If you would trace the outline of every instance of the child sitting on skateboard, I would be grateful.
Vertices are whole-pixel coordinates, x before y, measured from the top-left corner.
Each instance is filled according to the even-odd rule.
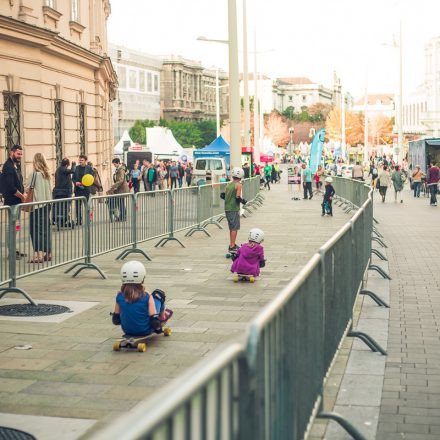
[[[335,193],[335,191],[332,185],[333,180],[330,176],[325,178],[325,191],[323,199],[322,208],[322,217],[326,214],[332,216],[332,200]]]
[[[120,291],[116,296],[116,302],[112,319],[113,325],[121,325],[123,331],[126,335],[139,336],[147,336],[154,332],[157,333],[162,333],[162,326],[172,317],[172,311],[165,307],[165,294],[161,289],[156,289],[150,294],[146,292],[143,283],[145,279],[146,273],[144,265],[140,262],[136,261],[131,261],[124,264],[121,269],[121,275],[122,285]]]
[[[248,242],[241,245],[237,252],[231,267],[231,272],[235,273],[239,276],[248,276],[253,278],[259,276],[260,272],[260,268],[265,266],[264,249],[261,244],[264,239],[264,232],[260,229],[254,228],[249,231]]]

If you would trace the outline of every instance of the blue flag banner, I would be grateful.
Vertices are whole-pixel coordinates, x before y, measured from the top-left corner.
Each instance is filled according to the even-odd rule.
[[[325,129],[323,128],[316,133],[313,139],[310,150],[310,154],[309,167],[314,175],[317,170],[319,164],[321,164],[321,160],[324,140],[325,140]]]

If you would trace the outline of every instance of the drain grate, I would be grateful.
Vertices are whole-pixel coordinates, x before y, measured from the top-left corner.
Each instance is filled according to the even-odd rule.
[[[52,304],[39,304],[35,306],[31,304],[11,304],[7,305],[0,306],[0,315],[5,316],[23,317],[42,316],[55,315],[65,313],[70,313],[71,311],[68,307],[60,305]]]
[[[34,436],[23,431],[7,427],[0,427],[0,440],[37,440]]]

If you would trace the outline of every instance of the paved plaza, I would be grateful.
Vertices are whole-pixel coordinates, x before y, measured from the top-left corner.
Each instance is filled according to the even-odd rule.
[[[224,258],[229,236],[224,221],[222,231],[214,225],[208,225],[212,238],[200,232],[188,238],[179,235],[186,247],[182,248],[174,241],[161,248],[155,249],[152,241],[140,245],[154,260],[146,263],[148,289],[159,287],[166,291],[169,305],[175,312],[170,324],[174,332],[170,338],[152,337],[146,353],[112,351],[112,343],[122,332],[112,324],[108,313],[113,310],[115,295],[120,285],[119,274],[121,263],[115,261],[117,251],[93,259],[109,278],[102,281],[94,271],[84,271],[76,280],[64,274],[63,267],[20,280],[18,284],[38,301],[71,301],[79,311],[61,322],[32,322],[0,320],[0,412],[60,418],[60,430],[66,418],[83,420],[84,425],[76,430],[72,437],[90,427],[90,420],[98,420],[95,428],[134,406],[218,347],[234,339],[243,337],[247,324],[264,305],[291,279],[326,240],[350,218],[337,207],[333,218],[320,216],[321,195],[310,201],[292,201],[286,184],[282,183],[265,192],[265,204],[248,218],[242,220],[242,230],[239,235],[239,242],[245,241],[250,227],[261,227],[266,233],[265,246],[267,262],[260,279],[254,284],[231,282],[230,261]],[[15,349],[20,345],[32,345],[30,350]],[[51,438],[48,433],[38,439]],[[48,431],[53,430],[47,418]]]

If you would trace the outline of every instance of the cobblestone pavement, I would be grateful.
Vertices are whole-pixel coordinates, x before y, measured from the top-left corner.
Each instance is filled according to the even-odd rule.
[[[95,271],[84,271],[75,279],[63,274],[63,268],[55,269],[20,280],[18,284],[37,300],[95,301],[99,304],[60,323],[0,321],[0,412],[7,413],[94,419],[104,422],[129,409],[207,354],[222,344],[242,336],[248,322],[294,276],[310,257],[350,217],[336,207],[334,218],[320,216],[321,195],[310,201],[293,201],[285,183],[272,186],[272,191],[264,193],[266,199],[264,205],[242,222],[242,230],[239,235],[240,242],[244,242],[251,227],[261,227],[266,233],[265,247],[267,262],[260,279],[253,284],[231,282],[230,261],[224,258],[229,236],[226,229],[220,230],[214,225],[208,226],[212,237],[199,232],[189,239],[179,235],[187,248],[181,248],[174,241],[159,249],[153,248],[154,241],[141,246],[154,260],[146,263],[147,273],[146,289],[159,287],[167,292],[168,304],[175,312],[170,324],[174,332],[170,338],[152,337],[146,353],[112,351],[112,343],[122,332],[111,324],[109,313],[113,308],[114,298],[120,284],[119,277],[120,263],[114,260],[117,253],[106,254],[94,260],[108,276],[107,280],[100,279]],[[32,350],[18,350],[13,348],[20,344],[31,344]]]
[[[440,243],[440,208],[429,206],[429,200],[425,198],[416,199],[406,190],[403,204],[394,203],[392,196],[384,205],[376,200],[375,215],[380,222],[380,230],[387,242],[390,274],[393,279],[390,283],[390,313],[388,347],[388,353],[377,436],[377,440],[409,439],[414,440],[432,440],[440,438],[440,269],[438,254]]]

